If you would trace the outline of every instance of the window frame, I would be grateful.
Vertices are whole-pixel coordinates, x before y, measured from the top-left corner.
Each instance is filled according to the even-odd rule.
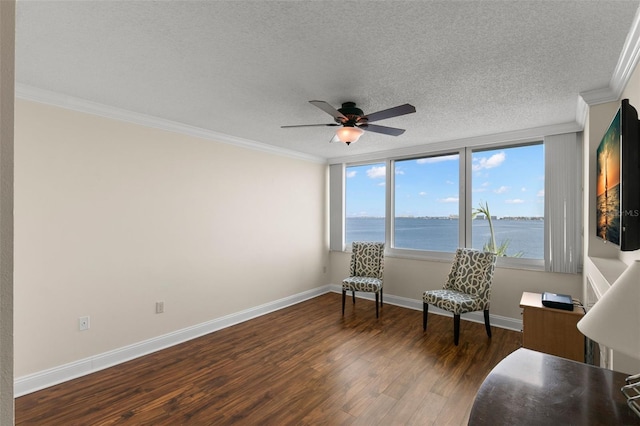
[[[416,160],[424,158],[458,154],[459,177],[458,184],[458,195],[463,190],[464,180],[464,167],[463,169],[465,150],[464,146],[459,148],[447,149],[406,156],[399,156],[391,158],[387,160],[389,164],[388,171],[389,184],[387,190],[387,206],[388,212],[386,217],[393,218],[385,222],[388,234],[386,241],[387,253],[392,256],[420,260],[429,260],[448,261],[453,257],[453,252],[426,250],[403,248],[396,248],[394,244],[395,224],[395,165],[396,161]],[[465,200],[459,196],[458,213],[459,220],[458,237],[458,245],[463,247],[464,241],[463,228],[461,224],[465,221],[463,213],[465,204]]]
[[[544,138],[533,138],[525,141],[488,143],[474,146],[462,146],[410,154],[385,157],[384,159],[373,159],[362,161],[347,162],[343,163],[343,177],[342,194],[344,206],[346,203],[346,171],[348,167],[368,165],[385,164],[385,250],[386,256],[419,260],[442,261],[450,261],[455,253],[426,250],[401,248],[394,247],[395,221],[395,167],[397,161],[414,160],[423,158],[457,154],[459,159],[459,178],[458,182],[459,206],[459,222],[458,243],[460,247],[471,246],[472,236],[472,156],[474,152],[493,150],[502,148],[507,149],[535,145],[544,145]],[[545,271],[545,259],[536,259],[505,257],[498,257],[497,266],[505,268],[534,270]],[[351,247],[346,245],[346,229],[343,227],[342,244],[344,251],[351,251]],[[346,225],[346,210],[343,214],[343,220]],[[548,256],[545,249],[544,257]]]
[[[384,220],[385,226],[385,254],[387,253],[388,241],[388,235],[389,231],[387,221],[389,198],[388,186],[389,172],[389,163],[388,159],[375,159],[377,160],[363,161],[359,161],[347,163],[342,163],[342,183],[341,187],[342,219],[342,229],[341,244],[344,252],[351,252],[352,248],[351,243],[347,244],[346,239],[347,200],[346,198],[347,192],[346,188],[347,182],[347,170],[349,167],[370,166],[381,164],[385,164],[385,210],[385,216]]]
[[[466,172],[468,181],[465,183],[470,190],[465,193],[466,201],[470,207],[472,204],[472,157],[474,152],[488,151],[499,149],[507,149],[537,145],[542,145],[544,150],[544,139],[537,139],[521,143],[498,143],[466,148],[466,154],[467,168]],[[538,259],[507,257],[498,257],[496,265],[508,268],[520,269],[545,270],[545,258],[547,255],[543,240],[543,259]],[[467,242],[471,245],[472,237],[472,216],[470,208],[466,219],[468,226],[466,230],[467,234],[465,237]],[[546,171],[543,165],[543,172],[546,181]],[[543,220],[547,221],[546,212],[543,216]],[[546,203],[546,193],[544,202]]]

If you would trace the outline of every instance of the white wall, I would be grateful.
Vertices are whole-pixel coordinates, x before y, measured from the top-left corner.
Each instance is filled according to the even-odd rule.
[[[588,196],[585,200],[585,215],[588,219],[588,252],[589,256],[609,258],[618,258],[627,263],[640,258],[640,250],[629,252],[621,252],[618,246],[606,243],[595,236],[595,205],[596,201],[595,190],[596,152],[603,136],[620,105],[619,101],[590,106],[589,113],[585,129],[585,142],[589,146],[585,151],[585,177],[586,181],[585,192],[589,191]],[[636,67],[629,80],[622,94],[620,99],[629,99],[631,105],[640,111],[640,70]]]
[[[596,226],[595,217],[595,213],[596,197],[595,192],[596,172],[596,151],[603,136],[615,115],[617,110],[620,106],[619,102],[608,102],[610,103],[601,104],[590,107],[589,112],[589,119],[587,125],[589,138],[585,140],[586,149],[588,157],[588,164],[584,168],[585,175],[588,180],[588,188],[585,188],[585,194],[588,189],[588,195],[585,200],[585,213],[588,218],[586,233],[587,237],[588,246],[586,252],[591,256],[609,258],[618,257],[620,252],[618,246],[605,242],[597,237],[595,231]]]
[[[606,243],[595,236],[595,206],[596,202],[595,187],[596,151],[604,134],[607,129],[620,105],[619,101],[590,106],[585,131],[585,143],[588,147],[585,151],[586,155],[584,171],[586,183],[585,190],[588,195],[585,200],[585,217],[588,217],[588,222],[586,235],[588,235],[586,252],[590,256],[609,258],[618,258],[628,264],[634,260],[640,259],[640,250],[625,252],[620,251],[618,246]],[[640,112],[640,71],[637,66],[629,79],[620,99],[629,99],[631,105]]]
[[[522,292],[527,291],[540,293],[546,291],[573,295],[580,298],[582,285],[582,276],[578,274],[564,274],[502,268],[498,267],[495,272],[492,287],[490,312],[492,316],[506,317],[516,322],[521,322],[521,310],[519,306]],[[451,261],[442,262],[385,257],[384,294],[397,296],[418,301],[422,307],[422,295],[425,290],[439,289],[443,287],[451,266]],[[343,278],[348,277],[350,253],[331,251],[332,278],[332,283],[339,284]]]
[[[15,125],[15,376],[19,377],[83,359],[332,283],[337,284],[348,274],[349,253],[328,252],[326,187],[328,170],[325,165],[257,151],[17,99]],[[520,320],[519,300],[523,291],[550,291],[582,297],[582,276],[500,268],[496,269],[491,302],[491,315]],[[420,302],[423,290],[441,288],[451,263],[388,257],[385,268],[385,294]],[[593,170],[593,153],[618,104],[610,103],[591,107],[585,136],[589,143],[585,171]],[[621,254],[594,241],[592,218],[586,213],[589,249],[602,256],[640,257],[638,252]],[[633,105],[640,105],[639,77],[636,72],[625,94]],[[91,330],[78,332],[78,316],[91,315]],[[154,314],[155,301],[165,301],[165,314]],[[584,205],[593,208],[591,189]]]
[[[82,359],[322,286],[328,281],[322,267],[328,266],[328,242],[326,236],[326,199],[327,165],[257,151],[17,99],[15,112],[15,376],[19,377]],[[79,332],[78,317],[89,315],[92,328]],[[165,302],[165,314],[155,314],[155,301]]]
[[[586,228],[584,234],[586,235],[584,252],[590,257],[602,258],[618,260],[623,264],[629,264],[633,261],[640,258],[640,250],[625,252],[620,251],[618,246],[606,243],[596,237],[595,228],[595,213],[596,197],[595,193],[596,151],[603,136],[621,103],[617,101],[591,106],[589,110],[588,117],[585,129],[585,165],[584,169],[585,177],[585,199],[584,204]],[[616,352],[610,352],[608,363],[615,370],[630,373],[636,373],[640,368],[640,359],[635,359]],[[629,98],[630,104],[640,111],[640,72],[636,66],[622,94],[621,99]],[[585,276],[597,275],[601,273],[607,275],[605,271],[594,272],[595,265],[586,260]],[[615,274],[607,271],[610,276],[616,277],[622,270],[619,265],[615,265]],[[585,278],[584,285],[584,291],[586,295],[588,283]]]

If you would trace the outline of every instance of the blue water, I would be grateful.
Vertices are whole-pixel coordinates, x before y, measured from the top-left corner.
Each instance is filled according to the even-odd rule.
[[[458,219],[395,218],[395,248],[404,248],[436,251],[453,252],[459,247],[458,230]],[[506,239],[510,240],[507,255],[513,255],[521,250],[523,258],[544,259],[544,222],[540,220],[494,220],[493,223],[497,246]],[[346,219],[346,243],[350,244],[354,241],[384,241],[384,218],[355,218],[351,217]],[[488,220],[474,220],[472,231],[472,247],[480,249],[490,239]]]

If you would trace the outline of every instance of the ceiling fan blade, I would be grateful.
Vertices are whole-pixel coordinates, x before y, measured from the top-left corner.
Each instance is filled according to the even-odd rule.
[[[336,109],[326,102],[317,100],[313,100],[308,102],[327,113],[333,117],[338,120],[345,123],[349,119]]]
[[[398,136],[404,133],[405,129],[390,127],[371,124],[360,125],[359,127],[367,131],[394,136]]]
[[[338,134],[334,134],[330,141],[328,142],[332,143],[336,143],[341,142],[337,135]]]
[[[394,117],[412,113],[415,113],[416,111],[415,107],[409,104],[404,104],[391,108],[366,115],[364,118],[371,122]]]
[[[281,126],[281,128],[287,128],[306,127],[324,127],[329,126],[331,127],[336,126],[340,126],[340,124],[336,123],[331,123],[329,124],[315,124],[295,125],[289,125]]]

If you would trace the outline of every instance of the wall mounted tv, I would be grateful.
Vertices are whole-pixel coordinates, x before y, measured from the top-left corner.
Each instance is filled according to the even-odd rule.
[[[621,251],[628,251],[640,249],[640,182],[639,126],[637,110],[630,105],[628,99],[624,99],[598,147],[596,157],[596,235],[603,240],[619,246]]]

